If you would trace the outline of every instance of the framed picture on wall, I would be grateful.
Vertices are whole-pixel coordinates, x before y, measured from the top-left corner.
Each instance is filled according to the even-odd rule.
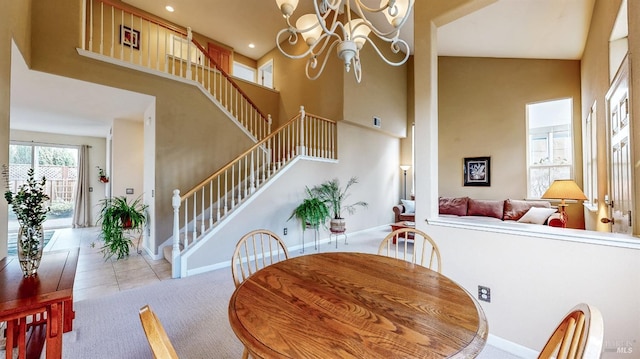
[[[490,186],[490,157],[473,157],[471,158],[464,158],[464,168],[463,170],[464,186]]]
[[[126,46],[131,47],[139,51],[140,45],[140,32],[131,28],[126,26],[120,25],[120,43]]]

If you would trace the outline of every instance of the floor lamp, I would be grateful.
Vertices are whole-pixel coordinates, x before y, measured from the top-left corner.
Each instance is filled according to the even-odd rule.
[[[568,205],[565,203],[565,199],[578,200],[587,200],[587,197],[573,180],[555,180],[547,190],[541,197],[543,199],[561,199],[560,208],[560,214],[564,221],[563,226],[566,226],[566,222],[568,221],[568,216],[565,209]]]
[[[410,169],[411,166],[407,165],[402,165],[399,167],[403,170],[404,176],[404,194],[403,199],[406,199],[406,184],[407,170]]]

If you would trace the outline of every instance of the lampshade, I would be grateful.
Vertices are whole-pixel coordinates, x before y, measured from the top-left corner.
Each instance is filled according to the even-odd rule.
[[[296,27],[301,30],[301,34],[308,46],[311,46],[318,40],[322,33],[322,28],[319,24],[318,17],[314,14],[305,14],[298,19],[296,23]]]
[[[555,180],[547,190],[542,196],[541,198],[546,199],[560,199],[583,200],[587,200],[587,198],[583,192],[573,180]]]
[[[406,15],[409,8],[409,0],[395,0],[395,9],[389,9],[384,11],[384,14],[388,22],[395,27],[398,27]],[[388,0],[381,0],[380,7],[384,6],[391,1]]]
[[[358,18],[350,21],[349,24],[351,31],[351,39],[355,42],[358,49],[362,49],[366,41],[366,38],[369,34],[371,30],[369,27],[364,24],[364,20]]]
[[[408,168],[409,170],[411,166],[407,165],[401,165],[400,168],[404,171],[408,170]]]
[[[295,10],[298,4],[298,0],[276,0],[277,5],[278,7],[281,11],[283,15],[283,16],[287,17],[291,15]]]

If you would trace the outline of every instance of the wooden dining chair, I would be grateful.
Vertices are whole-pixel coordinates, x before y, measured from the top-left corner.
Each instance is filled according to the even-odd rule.
[[[250,232],[244,235],[236,245],[232,258],[232,275],[236,288],[247,278],[260,269],[272,264],[289,258],[288,251],[283,241],[274,233],[268,230],[261,229]]]
[[[288,251],[283,241],[274,233],[268,230],[261,229],[252,231],[246,234],[239,240],[233,253],[231,267],[232,271],[232,275],[236,288],[246,279],[254,273],[267,266],[289,258]],[[249,358],[249,351],[245,348],[242,355],[243,359]]]
[[[549,339],[537,359],[547,359],[551,358],[564,359],[599,359],[602,352],[604,329],[603,319],[601,314],[598,309],[587,304],[581,303],[576,306],[565,316]]]
[[[414,228],[399,228],[385,237],[379,246],[378,254],[408,261],[412,263],[421,265],[433,270],[437,265],[437,272],[441,274],[441,258],[439,250],[433,239],[423,232]],[[428,265],[425,265],[427,255],[429,259]]]
[[[139,313],[140,319],[148,341],[155,359],[177,359],[178,357],[161,323],[155,314],[148,305],[146,305],[140,309]]]

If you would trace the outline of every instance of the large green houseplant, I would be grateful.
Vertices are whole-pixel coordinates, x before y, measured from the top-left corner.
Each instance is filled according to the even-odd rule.
[[[358,206],[366,208],[369,204],[363,201],[359,201],[349,204],[344,203],[349,196],[349,188],[353,185],[359,182],[356,176],[350,178],[346,185],[343,187],[340,186],[340,181],[336,178],[323,182],[323,183],[312,188],[311,192],[328,205],[332,219],[331,220],[331,230],[334,232],[345,232],[345,224],[344,217],[342,217],[342,210],[352,215]]]
[[[132,244],[131,238],[125,234],[126,230],[141,232],[147,222],[147,215],[146,211],[148,206],[143,203],[140,197],[130,202],[126,196],[109,198],[101,200],[101,209],[99,214],[98,221],[101,225],[101,236],[104,241],[104,245],[101,250],[107,259],[115,255],[117,259],[121,259],[129,255],[129,251]]]
[[[329,210],[325,202],[307,187],[306,190],[307,197],[295,208],[288,220],[289,220],[295,217],[300,221],[303,231],[307,228],[317,228],[321,225],[325,225],[326,221],[329,217]]]

